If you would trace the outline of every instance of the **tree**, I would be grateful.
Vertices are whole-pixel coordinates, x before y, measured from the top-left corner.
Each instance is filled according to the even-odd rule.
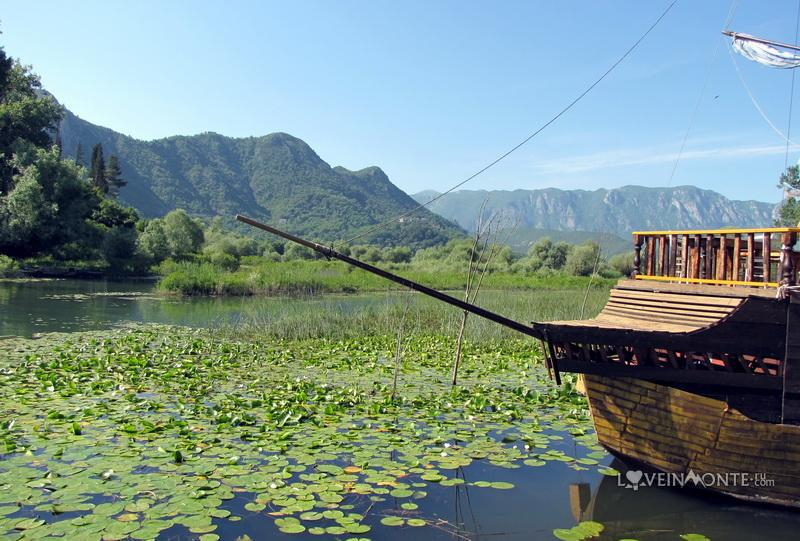
[[[148,222],[143,231],[139,236],[137,242],[137,249],[142,255],[153,263],[158,263],[164,260],[170,256],[171,252],[163,221],[160,219],[155,219]]]
[[[80,166],[85,166],[85,160],[84,151],[81,142],[78,142],[76,150],[75,159],[76,164]]]
[[[796,165],[788,168],[780,177],[778,187],[786,191],[788,196],[782,203],[779,210],[779,218],[776,222],[776,226],[794,227],[800,225],[800,204],[795,197],[800,189],[800,166]]]
[[[29,152],[39,148],[45,148],[52,144],[52,134],[63,113],[62,108],[48,95],[40,95],[41,84],[39,78],[31,72],[29,67],[24,66],[5,54],[4,48],[0,47],[0,196],[8,195],[13,188],[13,177],[20,171],[15,167],[14,155],[21,152]]]
[[[109,191],[109,186],[106,180],[106,169],[102,146],[99,142],[92,149],[90,176],[91,183],[103,194],[107,194]]]
[[[122,173],[117,156],[115,155],[111,155],[108,160],[108,164],[105,170],[105,181],[108,189],[108,193],[115,197],[117,197],[120,191],[127,183],[122,177]]]
[[[14,188],[9,195],[0,199],[0,252],[12,255],[25,256],[45,250],[52,250],[60,245],[73,242],[89,250],[93,248],[93,229],[88,220],[99,203],[98,196],[82,178],[80,169],[72,160],[62,160],[56,147],[15,154],[10,166],[19,173],[12,177]]]
[[[567,273],[577,276],[590,276],[599,267],[600,247],[595,241],[589,241],[581,245],[575,247],[567,256],[564,268]]]
[[[204,235],[202,227],[198,222],[193,219],[182,209],[176,209],[167,214],[164,218],[164,229],[172,257],[179,258],[183,258],[190,254],[198,252],[203,244],[204,239]]]

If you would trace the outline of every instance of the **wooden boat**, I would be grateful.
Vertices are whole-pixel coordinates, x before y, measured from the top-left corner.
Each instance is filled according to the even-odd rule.
[[[797,273],[793,249],[800,228],[634,232],[634,278],[619,281],[599,315],[587,320],[522,324],[322,246],[239,215],[240,220],[383,277],[541,340],[548,366],[559,384],[561,371],[581,374],[600,443],[616,456],[684,481],[688,476],[695,484],[743,499],[800,507],[800,295],[794,293]],[[772,240],[780,235],[780,246],[775,251]],[[637,472],[632,484],[642,481]]]
[[[794,247],[798,228],[771,228],[744,230],[672,231],[633,234],[636,253],[634,280],[621,280],[598,316],[589,320],[534,323],[545,343],[551,369],[583,374],[583,382],[600,443],[617,456],[684,479],[689,475],[701,485],[743,499],[800,507],[800,299],[791,291],[796,281]],[[780,251],[773,250],[771,238],[781,235]]]

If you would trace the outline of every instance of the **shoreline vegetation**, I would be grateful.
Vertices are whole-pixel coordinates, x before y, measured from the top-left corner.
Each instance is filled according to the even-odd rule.
[[[233,296],[370,292],[406,289],[383,278],[349,266],[342,262],[305,260],[283,262],[253,261],[233,271],[227,270],[208,262],[171,262],[161,267],[163,276],[157,287],[160,292],[185,295],[212,295]],[[597,290],[608,289],[616,282],[616,278],[573,276],[558,274],[542,276],[530,276],[509,272],[498,271],[487,274],[482,287],[491,290],[531,290],[585,289],[591,280],[591,287]],[[419,269],[407,264],[385,266],[389,270],[409,279],[439,290],[463,290],[467,279],[465,272],[452,269]]]

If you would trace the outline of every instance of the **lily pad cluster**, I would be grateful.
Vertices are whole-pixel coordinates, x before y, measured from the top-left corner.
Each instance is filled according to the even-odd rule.
[[[0,538],[126,539],[187,538],[214,541],[223,529],[245,534],[251,516],[269,517],[278,532],[367,539],[382,528],[424,528],[438,523],[424,508],[430,487],[466,485],[479,490],[514,490],[512,482],[463,478],[462,470],[478,460],[499,468],[535,468],[551,462],[615,475],[601,465],[606,455],[596,443],[584,400],[570,384],[557,388],[548,383],[537,352],[529,340],[466,348],[460,386],[451,389],[447,376],[453,344],[437,336],[408,338],[398,385],[394,388],[394,338],[372,337],[356,340],[261,341],[217,336],[213,332],[171,327],[148,326],[111,332],[47,336],[39,340],[0,341],[0,406]]]

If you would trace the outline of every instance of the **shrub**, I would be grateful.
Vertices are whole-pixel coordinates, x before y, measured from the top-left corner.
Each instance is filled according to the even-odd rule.
[[[9,257],[4,255],[0,254],[0,277],[5,277],[14,276],[19,270],[19,266],[16,261]]]

